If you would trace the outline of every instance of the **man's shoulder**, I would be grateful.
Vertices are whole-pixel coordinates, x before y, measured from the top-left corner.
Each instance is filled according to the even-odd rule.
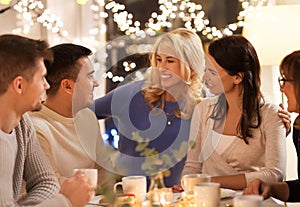
[[[40,111],[28,112],[28,114],[30,118],[33,122],[34,123],[40,121],[40,119],[45,119],[46,116],[47,118],[47,116],[44,111],[44,107],[42,107],[42,109]],[[37,120],[39,121],[36,121]]]
[[[99,123],[97,118],[95,114],[92,110],[88,108],[83,108],[85,109],[81,109],[76,115],[74,119],[74,127],[77,128],[82,128],[82,126],[86,126],[83,128],[90,129],[96,127],[97,130],[99,130]]]
[[[261,102],[261,106],[260,108],[262,120],[263,123],[272,123],[269,121],[275,121],[279,122],[283,124],[283,123],[279,116],[278,115],[278,111],[280,108],[280,106],[273,103],[268,100],[266,100]]]
[[[218,102],[219,96],[214,96],[212,97],[207,97],[202,99],[197,105],[198,108],[209,108],[207,107],[212,106],[214,105]]]
[[[35,131],[34,126],[28,114],[26,113],[24,113],[21,118],[18,125],[15,128],[17,140],[23,140],[20,142],[24,143],[28,142],[25,140],[29,140],[32,135],[32,134]]]
[[[49,116],[48,116],[41,111],[38,111],[34,112],[28,112],[28,114],[35,127],[41,125],[42,123],[42,125],[46,122],[48,122]]]
[[[55,116],[52,116],[50,109],[46,109],[43,105],[43,108],[39,111],[34,112],[30,112],[28,113],[31,120],[35,129],[38,133],[38,138],[40,138],[41,133],[43,136],[50,137],[51,134],[52,136],[52,132],[57,126],[58,123],[61,127],[63,124],[63,122],[59,122]]]
[[[87,119],[93,119],[97,121],[98,121],[96,116],[94,112],[89,108],[83,108],[85,109],[81,109],[80,112],[79,110],[75,117],[75,122],[78,119],[82,120]]]
[[[59,114],[55,111],[45,106],[44,105],[40,111],[30,112],[28,112],[29,115],[35,127],[36,126],[47,124],[48,125],[52,125],[55,123],[62,123],[62,124],[67,122],[67,123],[72,121],[71,119],[63,116]]]
[[[279,105],[277,105],[268,100],[265,100],[261,102],[261,109],[263,112],[266,111],[269,113],[270,112],[275,112],[277,115],[277,111],[280,109]]]
[[[28,113],[24,113],[21,118],[17,127],[16,128],[24,131],[28,130],[32,130],[33,126],[33,125],[32,121]]]

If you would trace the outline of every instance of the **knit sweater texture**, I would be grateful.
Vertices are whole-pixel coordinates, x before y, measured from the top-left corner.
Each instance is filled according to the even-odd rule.
[[[16,157],[13,149],[14,145],[10,147],[5,137],[0,137],[0,152],[2,152],[0,174],[6,176],[5,182],[1,183],[0,188],[1,193],[7,191],[4,199],[1,195],[0,206],[14,206],[18,200],[21,190],[22,180],[24,179],[26,183],[26,188],[27,194],[23,201],[17,204],[24,206],[72,206],[69,200],[65,196],[58,194],[59,190],[59,184],[44,153],[41,149],[37,139],[34,127],[27,114],[24,114],[21,119],[18,125],[14,130],[17,142],[17,150]],[[13,170],[13,177],[12,175]]]

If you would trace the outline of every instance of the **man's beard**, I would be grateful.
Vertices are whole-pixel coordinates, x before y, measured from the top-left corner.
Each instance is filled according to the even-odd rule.
[[[34,106],[34,108],[30,111],[35,112],[40,111],[42,108],[42,103],[39,103]]]

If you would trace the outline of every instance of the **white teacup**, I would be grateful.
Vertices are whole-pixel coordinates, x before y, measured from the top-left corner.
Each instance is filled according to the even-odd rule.
[[[135,195],[135,199],[137,203],[140,203],[144,201],[146,197],[147,190],[147,186],[146,177],[144,176],[128,176],[122,178],[122,182],[119,182],[114,185],[114,192],[116,192],[118,190],[116,189],[118,185],[122,185],[123,193],[126,194],[133,194]]]
[[[233,206],[236,207],[258,207],[262,206],[263,197],[259,195],[242,195],[234,197],[233,202]]]
[[[205,182],[201,183],[196,183],[193,189],[194,193],[194,199],[196,203],[196,205],[200,207],[204,206],[209,207],[219,207],[220,203],[220,183],[209,182]]]
[[[181,185],[184,190],[184,191],[188,192],[189,191],[193,191],[195,184],[206,182],[210,182],[211,176],[210,176],[206,174],[187,174],[183,176],[182,175],[181,181]]]
[[[92,187],[92,188],[96,189],[97,188],[98,174],[98,170],[96,169],[73,169],[73,174],[74,174],[79,170],[81,171],[82,175],[83,176],[87,177],[89,183]]]

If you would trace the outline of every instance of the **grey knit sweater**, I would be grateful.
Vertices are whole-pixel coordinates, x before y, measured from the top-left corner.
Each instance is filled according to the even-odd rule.
[[[16,139],[17,141],[17,151],[14,168],[13,170],[4,167],[10,159],[12,163],[15,156],[12,149],[6,148],[7,144],[0,136],[0,151],[2,155],[0,159],[0,174],[5,174],[9,176],[10,171],[14,171],[12,181],[6,181],[0,185],[0,192],[8,192],[8,193],[0,195],[0,206],[11,206],[15,204],[10,198],[5,198],[5,194],[9,197],[12,193],[14,201],[18,201],[21,189],[22,182],[23,178],[26,182],[26,188],[27,194],[24,200],[18,205],[27,206],[72,206],[69,200],[65,196],[58,194],[59,188],[59,184],[46,157],[40,148],[33,125],[27,114],[24,114],[15,130]],[[11,183],[13,192],[8,195]]]

